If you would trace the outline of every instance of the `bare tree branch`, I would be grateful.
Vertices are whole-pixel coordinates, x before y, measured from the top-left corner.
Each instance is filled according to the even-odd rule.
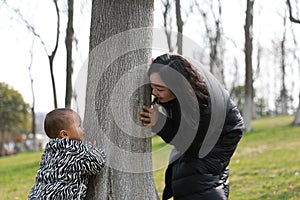
[[[38,148],[37,149],[36,136],[36,130],[35,123],[36,119],[35,110],[35,97],[33,83],[32,70],[31,72],[33,61],[33,57],[34,53],[33,52],[34,40],[33,38],[32,45],[32,46],[29,53],[30,55],[30,62],[28,67],[30,82],[31,86],[32,98],[32,105],[31,109],[32,117],[31,131],[33,135],[33,145],[35,152]]]
[[[54,5],[55,5],[57,17],[57,26],[56,37],[56,41],[55,46],[51,54],[52,55],[48,55],[49,62],[52,85],[54,100],[54,108],[57,108],[57,101],[56,88],[54,76],[53,67],[53,61],[57,51],[59,39],[60,30],[59,32],[60,26],[60,17],[59,10],[57,2],[57,0],[53,0]]]
[[[48,55],[45,42],[43,41],[42,37],[38,34],[33,26],[26,20],[22,14],[19,9],[13,8],[9,5],[8,5],[6,1],[4,0],[3,3],[4,4],[17,15],[17,16],[25,25],[28,30],[37,38],[38,38],[38,39],[42,45],[47,55]]]
[[[53,69],[53,61],[57,51],[58,47],[59,40],[59,36],[60,32],[59,33],[60,25],[60,17],[59,10],[57,2],[57,0],[53,0],[56,9],[57,19],[57,23],[56,40],[54,48],[51,54],[48,53],[45,42],[43,41],[41,36],[37,33],[35,29],[24,17],[21,13],[19,9],[13,8],[7,4],[5,0],[3,2],[3,3],[16,14],[19,18],[25,25],[28,30],[39,40],[43,47],[48,57],[49,61],[51,78],[53,91],[54,101],[54,107],[57,108],[57,102],[56,89],[54,76]]]
[[[291,0],[287,0],[287,2],[286,2],[288,6],[289,12],[289,18],[291,22],[298,23],[300,24],[300,19],[296,19],[293,15],[292,11],[292,7],[290,1]]]

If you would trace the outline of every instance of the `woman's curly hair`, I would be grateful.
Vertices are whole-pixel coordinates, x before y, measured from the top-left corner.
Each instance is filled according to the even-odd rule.
[[[156,72],[159,73],[162,80],[167,83],[173,81],[173,83],[180,85],[180,84],[183,85],[177,77],[172,80],[172,76],[171,78],[168,72],[167,71],[169,70],[163,70],[167,67],[166,66],[171,68],[175,70],[181,74],[188,81],[190,85],[193,89],[194,90],[189,92],[194,92],[202,104],[206,104],[207,105],[209,101],[209,94],[206,83],[204,82],[195,68],[190,62],[186,59],[179,55],[169,54],[163,54],[155,59],[151,65],[148,72],[149,77],[152,73]],[[189,87],[180,86],[182,91],[183,90],[188,90]]]

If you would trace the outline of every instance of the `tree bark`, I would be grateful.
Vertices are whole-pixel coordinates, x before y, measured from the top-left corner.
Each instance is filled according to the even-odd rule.
[[[286,65],[285,59],[286,55],[286,49],[285,45],[286,41],[286,16],[284,16],[283,19],[283,26],[284,30],[282,39],[280,44],[281,56],[281,77],[282,85],[280,93],[280,100],[281,114],[288,114],[287,108],[288,102],[288,96],[286,87],[285,83],[286,69],[285,71]]]
[[[295,117],[293,121],[292,125],[299,125],[300,123],[300,94],[299,96],[299,103],[298,108],[296,112]]]
[[[291,5],[290,0],[287,0],[287,3],[289,11],[289,18],[291,22],[300,24],[300,19],[296,19],[293,15],[292,9]],[[299,97],[299,104],[296,112],[295,117],[292,124],[295,125],[299,125],[300,123],[300,94]],[[296,43],[295,39],[294,42],[295,43]]]
[[[103,200],[112,199],[128,199],[132,200],[149,199],[158,199],[153,179],[151,155],[151,143],[150,130],[142,127],[139,121],[139,114],[143,104],[149,105],[150,101],[150,90],[147,86],[142,86],[141,82],[145,83],[148,79],[146,75],[147,67],[145,64],[149,64],[151,60],[151,45],[152,37],[150,29],[140,27],[151,27],[153,23],[153,1],[126,0],[119,1],[94,0],[92,3],[92,10],[90,36],[90,52],[89,57],[84,124],[87,140],[91,141],[96,140],[98,146],[104,149],[107,155],[107,163],[105,168],[100,175],[95,176],[90,182],[87,194],[87,199],[99,199]]]
[[[172,37],[171,39],[172,33],[172,15],[170,14],[171,10],[171,5],[170,0],[166,0],[165,2],[162,2],[164,7],[163,13],[164,25],[165,34],[167,39],[167,41],[169,52],[173,52],[172,41]]]
[[[245,64],[246,68],[245,73],[246,71],[245,88],[245,101],[243,109],[243,116],[245,124],[247,130],[251,130],[252,128],[251,122],[252,118],[253,110],[253,79],[252,58],[252,54],[253,46],[252,48],[253,34],[252,30],[253,28],[253,8],[254,0],[247,0],[246,18],[245,23],[244,30],[245,28]]]
[[[176,2],[176,13],[177,29],[177,40],[178,54],[182,54],[183,48],[183,34],[182,36],[183,30],[183,23],[181,15],[181,5],[180,0],[175,0]]]
[[[56,39],[55,46],[51,54],[52,55],[48,55],[49,64],[50,68],[50,72],[52,85],[53,94],[54,102],[54,108],[57,108],[57,100],[56,87],[54,75],[53,66],[54,58],[56,54],[58,47],[59,40],[59,36],[60,32],[59,33],[60,25],[60,17],[59,10],[57,2],[57,0],[53,0],[55,6],[57,17],[57,24],[56,35]]]
[[[70,108],[71,104],[72,94],[72,78],[73,68],[72,51],[72,47],[74,31],[73,26],[73,14],[74,0],[68,0],[68,23],[66,31],[66,36],[65,41],[67,57],[66,66],[66,90],[65,103],[65,107],[66,107]]]

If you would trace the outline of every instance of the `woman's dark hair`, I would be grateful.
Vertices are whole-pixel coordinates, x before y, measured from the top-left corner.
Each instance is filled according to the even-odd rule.
[[[201,103],[207,105],[209,101],[209,93],[207,87],[205,83],[202,79],[193,65],[188,61],[180,55],[168,54],[163,54],[155,59],[151,65],[148,71],[148,76],[155,72],[159,74],[161,78],[167,85],[171,83],[175,84],[179,89],[177,90],[187,90],[192,87],[193,91],[188,92],[194,92]],[[188,82],[190,86],[185,85],[181,78],[177,76],[175,77],[171,77],[169,72],[168,67],[172,68],[182,75]],[[170,88],[173,93],[172,88]],[[182,92],[184,91],[179,91]]]

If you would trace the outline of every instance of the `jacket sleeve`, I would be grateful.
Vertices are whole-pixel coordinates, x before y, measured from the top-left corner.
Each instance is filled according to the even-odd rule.
[[[245,129],[245,128],[244,124],[243,119],[237,107],[233,102],[231,99],[229,99],[227,105],[227,112],[226,119],[224,125],[223,131],[222,132],[224,133],[236,130],[239,130],[244,131]]]
[[[168,117],[161,113],[159,113],[159,116],[158,121],[155,126],[152,127],[152,131],[161,137],[166,143],[170,143],[175,136],[179,127],[180,122],[175,119]]]
[[[89,144],[87,145],[86,146],[86,150],[83,156],[83,159],[80,161],[82,165],[85,172],[91,175],[99,173],[104,166],[106,162],[106,156],[105,152],[101,149],[99,149],[92,146],[94,145]]]

